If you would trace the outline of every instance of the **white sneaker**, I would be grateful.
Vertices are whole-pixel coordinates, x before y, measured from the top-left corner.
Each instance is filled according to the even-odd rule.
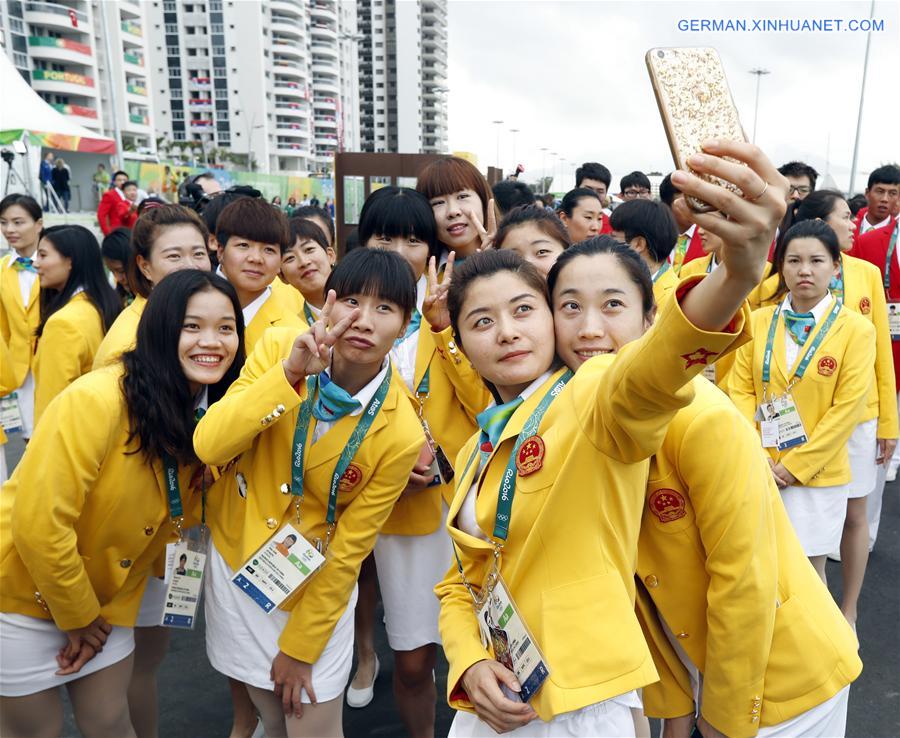
[[[380,662],[376,654],[375,659],[375,667],[372,681],[369,686],[361,689],[357,689],[351,686],[347,687],[346,700],[348,705],[353,708],[363,708],[370,704],[374,698],[374,685],[380,671]]]
[[[892,464],[888,468],[885,478],[886,482],[893,482],[897,479],[898,471],[898,467]]]

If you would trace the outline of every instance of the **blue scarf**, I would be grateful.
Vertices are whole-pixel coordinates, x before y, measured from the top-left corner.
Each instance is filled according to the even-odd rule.
[[[812,312],[798,313],[786,308],[783,313],[786,329],[793,339],[799,346],[803,346],[810,335],[815,325],[816,321]]]
[[[523,402],[522,397],[517,397],[506,403],[487,408],[476,416],[476,422],[482,430],[482,441],[488,440],[492,449],[496,446],[509,420],[516,410]]]
[[[361,407],[361,403],[350,395],[342,388],[329,378],[328,374],[324,372],[318,376],[317,386],[318,390],[312,413],[317,420],[324,422],[334,422],[349,414],[355,410]]]

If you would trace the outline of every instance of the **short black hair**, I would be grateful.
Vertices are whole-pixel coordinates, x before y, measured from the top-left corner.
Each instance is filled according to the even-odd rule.
[[[609,169],[605,166],[596,162],[584,162],[582,166],[576,169],[575,178],[576,176],[576,188],[581,186],[584,179],[591,179],[601,181],[609,188],[611,181],[611,174]]]
[[[282,254],[293,244],[287,219],[283,212],[262,199],[242,197],[225,207],[219,216],[216,225],[216,238],[220,248],[225,248],[229,239],[233,237],[241,237],[261,243],[279,245]]]
[[[671,173],[664,177],[659,186],[659,200],[671,208],[677,195],[682,193],[671,181]]]
[[[328,244],[327,239],[321,228],[315,222],[300,218],[291,218],[289,224],[291,235],[291,245],[293,246],[298,242],[313,241],[326,251],[331,248]]]
[[[10,207],[17,205],[24,209],[34,221],[41,220],[43,215],[41,206],[32,196],[16,193],[5,196],[0,203],[0,217]]]
[[[308,205],[295,209],[292,214],[292,217],[309,219],[313,217],[320,217],[327,225],[329,230],[325,234],[331,244],[334,244],[336,236],[335,231],[335,226],[329,210],[323,207],[312,205]]]
[[[138,183],[136,181],[132,180],[127,180],[127,181],[123,183],[122,188],[123,189],[130,186],[138,187]]]
[[[120,227],[115,229],[105,236],[101,245],[101,253],[103,258],[121,262],[125,268],[133,257],[133,253],[131,245],[131,228]]]
[[[334,290],[338,299],[351,295],[372,295],[397,305],[404,313],[405,319],[409,318],[416,307],[417,296],[416,281],[412,270],[407,261],[397,254],[383,249],[356,248],[341,259],[329,275],[324,288],[326,296],[330,290]]]
[[[492,190],[495,202],[499,209],[501,214],[505,214],[516,207],[524,205],[531,205],[534,201],[534,194],[530,188],[526,183],[512,180],[503,180],[493,185]]]
[[[894,164],[888,164],[877,168],[870,173],[866,189],[870,189],[877,184],[900,185],[900,167]]]
[[[658,263],[666,260],[677,242],[679,231],[671,210],[664,203],[643,199],[637,199],[624,202],[615,209],[610,216],[610,227],[615,231],[623,231],[627,242],[640,235],[646,240],[648,249],[654,260]]]
[[[199,214],[210,234],[215,234],[218,219],[223,210],[232,203],[242,198],[252,197],[244,192],[226,191],[210,199],[201,210]]]
[[[621,178],[620,183],[620,192],[624,193],[625,189],[629,187],[640,187],[648,190],[648,191],[652,190],[652,186],[648,177],[642,172],[635,170]]]
[[[388,186],[373,192],[366,200],[360,213],[357,233],[360,245],[366,245],[372,236],[379,236],[407,238],[412,235],[428,245],[429,256],[440,257],[442,249],[437,237],[437,230],[432,207],[424,195],[410,188]]]
[[[803,162],[797,161],[791,161],[779,167],[777,171],[784,176],[800,177],[804,176],[808,178],[812,188],[814,191],[819,174],[813,167]]]
[[[113,181],[117,177],[121,175],[126,177],[127,179],[128,177],[128,173],[122,170],[117,170],[117,171],[113,173],[112,177]]]
[[[558,212],[565,213],[567,217],[571,217],[575,208],[582,199],[589,198],[595,199],[602,204],[600,197],[593,189],[583,187],[579,187],[567,192],[564,196],[558,209]]]
[[[849,206],[853,217],[857,215],[862,208],[867,206],[867,200],[864,194],[857,194],[847,200]]]

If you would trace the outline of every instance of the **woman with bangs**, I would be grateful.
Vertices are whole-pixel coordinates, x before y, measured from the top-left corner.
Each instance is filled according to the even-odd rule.
[[[325,301],[325,284],[334,267],[337,258],[334,250],[330,245],[321,227],[311,220],[300,218],[292,218],[289,222],[291,237],[291,246],[283,252],[280,276],[281,283],[291,287],[302,295],[302,317],[310,327],[319,317]]]
[[[449,156],[437,160],[428,165],[419,173],[416,190],[428,200],[432,208],[437,228],[437,237],[444,250],[441,259],[441,265],[445,263],[447,254],[451,251],[461,260],[491,245],[496,229],[498,214],[493,201],[491,190],[485,178],[473,164],[458,157]]]
[[[757,284],[773,234],[785,207],[786,182],[757,148],[745,143],[720,141],[706,143],[707,154],[690,158],[691,168],[727,179],[755,197],[744,198],[679,171],[674,178],[684,190],[732,216],[715,224],[727,242],[724,269],[683,287],[659,317],[657,328],[625,348],[612,362],[612,348],[599,347],[575,376],[557,361],[553,320],[543,279],[533,267],[506,251],[490,250],[469,259],[455,272],[448,300],[454,334],[497,401],[477,418],[481,432],[470,439],[457,458],[457,485],[447,524],[458,561],[435,590],[441,600],[440,630],[449,664],[448,697],[457,714],[450,735],[472,737],[508,731],[517,736],[591,735],[596,736],[635,735],[631,709],[640,705],[636,690],[658,680],[652,659],[634,612],[634,566],[649,457],[661,445],[669,420],[693,398],[688,385],[710,359],[746,339],[746,296]],[[715,221],[705,214],[692,216],[705,225]],[[747,163],[746,168],[721,158],[727,156]]]
[[[493,244],[496,249],[510,249],[537,268],[545,278],[558,258],[571,244],[571,239],[564,225],[557,215],[543,207],[532,205],[525,205],[513,209],[505,215],[499,226]]]
[[[433,590],[446,571],[451,549],[444,525],[445,506],[452,498],[452,483],[447,468],[476,427],[475,417],[489,403],[489,395],[475,372],[453,343],[446,303],[447,287],[451,281],[455,254],[450,252],[443,280],[438,283],[436,271],[440,250],[431,206],[422,195],[408,188],[386,187],[371,194],[362,209],[358,231],[361,244],[370,249],[382,249],[399,254],[410,265],[417,284],[416,305],[407,331],[394,343],[389,356],[406,387],[408,398],[428,435],[406,487],[378,538],[374,551],[389,643],[395,655],[394,690],[396,703],[409,736],[433,736],[436,693],[433,675],[440,636],[437,625],[439,609]],[[359,634],[359,669],[347,695],[349,705],[359,707],[369,703],[378,663],[371,648],[371,612],[374,608],[374,582],[370,583],[371,594],[357,608],[357,624],[368,629]]]

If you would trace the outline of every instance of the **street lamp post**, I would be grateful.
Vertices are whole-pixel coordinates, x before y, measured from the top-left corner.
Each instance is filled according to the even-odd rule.
[[[550,150],[546,147],[541,147],[540,150],[542,153],[541,165],[541,169],[542,185],[546,182],[546,153]],[[542,194],[546,194],[547,190],[546,186],[542,186],[543,192]]]
[[[495,120],[491,123],[496,126],[496,145],[495,160],[495,164],[499,169],[500,161],[500,127],[504,121],[500,120]]]
[[[861,125],[863,110],[864,95],[865,91],[869,56],[871,37],[871,29],[867,34],[866,47],[864,61],[862,81],[860,89],[860,96],[856,132],[851,167],[850,179],[848,189],[848,196],[853,194],[858,158]],[[870,21],[874,14],[874,0],[872,0],[870,8]]]
[[[761,76],[772,73],[768,70],[760,68],[750,69],[750,73],[756,75],[757,79],[756,88],[754,112],[753,132],[752,137],[752,143],[755,143],[757,127],[758,108]]]

